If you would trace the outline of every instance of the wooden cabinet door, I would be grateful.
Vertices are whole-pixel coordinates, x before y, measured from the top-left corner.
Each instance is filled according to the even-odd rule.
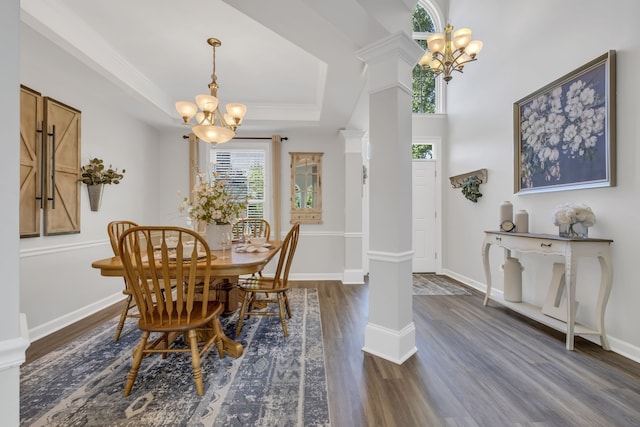
[[[43,206],[41,181],[42,177],[42,132],[37,131],[42,129],[43,121],[43,101],[40,94],[25,87],[21,87],[20,98],[20,220],[20,237],[27,237],[40,236],[40,213]]]
[[[44,213],[44,235],[50,235],[76,233],[80,233],[80,154],[81,112],[48,97],[44,97],[44,117],[47,135],[45,144],[47,172],[45,182],[45,188],[47,196]]]

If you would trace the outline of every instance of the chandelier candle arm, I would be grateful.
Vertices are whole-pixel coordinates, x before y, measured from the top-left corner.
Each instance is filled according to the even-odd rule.
[[[453,33],[453,26],[447,25],[445,28],[445,34],[439,33],[434,33],[427,38],[427,50],[418,63],[425,70],[429,69],[437,75],[443,74],[444,80],[448,83],[452,78],[452,71],[462,72],[464,64],[475,61],[477,55],[481,50],[483,46],[482,42],[478,40],[472,40],[472,31],[468,28],[461,28]]]
[[[236,103],[232,103],[226,104],[227,113],[223,115],[219,109],[219,101],[217,97],[217,92],[219,88],[216,75],[216,48],[221,46],[221,41],[215,38],[210,38],[206,41],[213,48],[213,69],[209,86],[210,94],[200,94],[195,97],[196,103],[185,101],[175,102],[176,110],[182,119],[184,123],[193,127],[193,133],[200,139],[209,143],[218,144],[226,142],[230,140],[235,136],[236,130],[241,124],[248,108],[244,104]],[[190,121],[195,115],[195,124]]]

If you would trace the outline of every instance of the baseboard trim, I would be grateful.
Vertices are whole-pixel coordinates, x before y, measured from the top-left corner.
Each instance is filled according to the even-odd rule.
[[[29,335],[32,342],[58,331],[106,308],[122,301],[124,297],[122,293],[117,293],[113,295],[81,308],[72,312],[29,330]]]
[[[25,361],[25,352],[29,345],[29,337],[27,324],[25,315],[21,312],[20,317],[20,336],[18,337],[6,340],[0,341],[0,371],[2,371],[18,367]]]
[[[312,281],[335,280],[342,281],[344,275],[340,273],[298,273],[296,274],[290,273],[289,280],[304,281]]]

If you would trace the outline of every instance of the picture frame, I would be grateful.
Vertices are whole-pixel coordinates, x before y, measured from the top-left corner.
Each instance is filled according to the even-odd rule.
[[[520,194],[602,187],[616,186],[616,131],[615,127],[616,83],[615,49],[604,54],[514,103],[514,193]]]

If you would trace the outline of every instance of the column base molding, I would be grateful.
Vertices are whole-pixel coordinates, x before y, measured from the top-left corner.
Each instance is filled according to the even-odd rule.
[[[364,284],[364,273],[362,269],[354,269],[352,270],[344,270],[342,282],[345,284]]]
[[[373,324],[369,322],[365,329],[365,344],[362,350],[366,352],[400,365],[418,351],[415,345],[415,327],[413,322],[400,330],[394,330],[378,325]]]

